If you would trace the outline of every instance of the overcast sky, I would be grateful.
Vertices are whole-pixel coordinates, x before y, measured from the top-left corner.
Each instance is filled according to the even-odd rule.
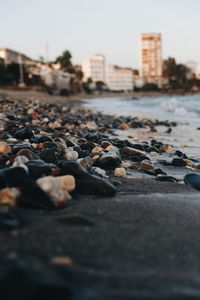
[[[89,57],[96,53],[102,53],[106,55],[107,62],[123,66],[138,67],[139,53],[139,34],[145,32],[158,32],[162,33],[163,41],[163,57],[173,56],[180,62],[184,62],[193,60],[200,62],[200,0],[55,0],[0,0],[0,47],[4,46],[21,51],[33,58],[37,59],[41,55],[45,56],[45,42],[49,44],[49,55],[50,59],[55,59],[64,49],[69,49],[73,56],[73,63],[80,63],[84,57]]]

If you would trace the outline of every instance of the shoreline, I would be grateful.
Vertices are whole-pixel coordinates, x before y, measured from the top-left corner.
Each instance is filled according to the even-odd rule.
[[[200,266],[199,253],[200,241],[198,234],[200,227],[200,212],[199,191],[184,183],[183,178],[186,174],[193,173],[200,174],[199,161],[193,161],[193,155],[184,156],[186,148],[171,147],[167,142],[160,143],[159,125],[149,120],[145,123],[137,119],[127,120],[125,116],[120,119],[83,109],[75,99],[70,102],[64,98],[25,93],[23,95],[10,93],[10,98],[16,97],[15,103],[2,102],[1,115],[5,111],[5,122],[9,122],[7,112],[20,115],[19,121],[25,117],[26,125],[34,130],[35,140],[42,138],[41,131],[46,132],[51,141],[38,143],[38,148],[28,148],[28,152],[21,146],[18,150],[29,156],[47,159],[43,151],[60,145],[60,157],[64,158],[59,138],[68,143],[67,148],[73,147],[74,151],[84,142],[89,146],[88,156],[93,157],[111,152],[112,161],[117,165],[111,169],[104,166],[106,176],[92,182],[93,174],[90,167],[86,166],[88,179],[82,185],[82,191],[72,193],[72,198],[65,206],[58,209],[28,208],[17,205],[6,210],[0,205],[0,250],[2,266],[0,273],[0,285],[3,298],[10,300],[16,298],[34,299],[35,295],[48,297],[54,295],[59,299],[86,300],[166,299],[178,299],[189,296],[189,300],[200,296],[199,282]],[[116,185],[116,196],[111,197],[94,192],[89,195],[82,193],[87,192],[100,182],[101,179]],[[127,177],[113,177],[114,168],[126,163]],[[16,146],[9,142],[12,149],[11,162],[2,168],[9,169],[16,158]],[[62,126],[52,129],[43,120],[48,117],[52,123],[60,122]],[[3,226],[8,213],[13,216],[7,225],[6,230]],[[8,133],[14,126],[15,119],[11,116],[12,128],[8,127]],[[137,130],[143,130],[146,134],[138,137]],[[82,174],[76,178],[77,183],[81,183]],[[7,135],[1,133],[1,139],[7,140]],[[55,166],[63,166],[53,158]],[[115,135],[117,131],[122,133],[123,138]],[[51,173],[58,177],[58,169]],[[169,129],[170,124],[164,124],[165,130]],[[101,148],[107,138],[106,148]],[[178,166],[174,163],[184,163],[184,166]],[[100,190],[105,191],[101,181]],[[123,161],[119,163],[119,152]],[[131,138],[128,129],[133,130]],[[94,164],[90,159],[85,162]],[[26,112],[31,109],[31,116]],[[182,154],[174,154],[181,150]],[[82,137],[82,143],[77,143]],[[91,152],[97,146],[96,152]],[[137,126],[144,128],[133,129]],[[85,145],[82,150],[87,151]],[[171,135],[166,133],[166,138]],[[123,137],[126,132],[127,138]]]

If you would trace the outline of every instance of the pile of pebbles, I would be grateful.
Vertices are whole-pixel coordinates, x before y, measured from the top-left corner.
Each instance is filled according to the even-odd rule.
[[[120,183],[119,178],[131,176],[132,172],[145,173],[160,181],[178,182],[179,180],[169,175],[160,168],[156,167],[155,159],[165,166],[186,167],[199,170],[199,160],[188,158],[186,154],[174,149],[172,145],[152,140],[148,142],[134,143],[127,139],[119,139],[115,133],[115,129],[127,130],[131,128],[149,128],[153,133],[158,125],[166,125],[170,134],[172,125],[176,127],[175,123],[145,120],[129,117],[115,117],[92,112],[77,105],[73,106],[69,104],[62,105],[58,103],[42,103],[36,100],[31,100],[26,103],[3,99],[0,103],[1,107],[0,118],[0,204],[12,207],[20,205],[41,208],[48,208],[53,209],[63,207],[76,194],[89,194],[107,196],[114,196]],[[200,175],[186,174],[185,183],[192,185],[200,190]]]

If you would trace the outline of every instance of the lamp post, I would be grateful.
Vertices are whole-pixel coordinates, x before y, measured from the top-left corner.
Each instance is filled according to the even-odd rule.
[[[22,58],[21,54],[19,54],[18,59],[19,66],[20,76],[20,80],[19,87],[23,88],[24,87],[26,86],[24,82],[24,75],[22,62]]]

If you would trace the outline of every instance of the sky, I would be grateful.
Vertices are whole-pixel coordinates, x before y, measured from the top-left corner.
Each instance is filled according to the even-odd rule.
[[[46,46],[48,42],[48,58],[53,60],[65,50],[69,50],[72,55],[74,64],[80,64],[83,58],[92,56],[97,53],[105,54],[107,63],[114,64],[125,67],[130,67],[137,68],[139,64],[139,33],[158,32],[162,34],[163,47],[163,59],[170,56],[175,57],[178,62],[196,61],[200,63],[200,0],[55,0],[0,0],[0,47],[6,47],[20,51],[37,60],[41,56],[47,57]]]

